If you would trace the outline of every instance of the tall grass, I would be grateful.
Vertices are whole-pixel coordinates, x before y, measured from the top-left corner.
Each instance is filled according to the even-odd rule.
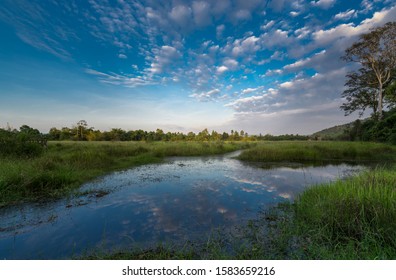
[[[360,175],[344,181],[339,181],[326,185],[315,186],[305,191],[295,203],[295,218],[297,234],[304,240],[308,256],[326,258],[371,259],[378,258],[383,259],[396,258],[396,170],[378,170],[367,171]]]
[[[48,149],[38,156],[29,158],[6,156],[0,156],[0,206],[21,202],[20,201],[56,198],[70,193],[83,183],[96,177],[113,171],[150,163],[161,162],[164,156],[190,156],[219,154],[229,152],[248,147],[249,144],[234,142],[155,142],[151,143],[139,142],[48,142]]]
[[[360,142],[333,142],[301,141],[284,141],[280,142],[262,142],[249,150],[245,150],[238,158],[245,161],[266,162],[271,162],[284,161],[291,162],[336,161],[383,161],[396,160],[396,146],[378,143]]]

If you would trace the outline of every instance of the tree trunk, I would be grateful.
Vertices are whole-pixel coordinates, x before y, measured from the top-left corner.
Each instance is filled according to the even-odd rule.
[[[379,87],[378,104],[378,119],[381,120],[383,115],[382,108],[383,110],[383,86],[381,82],[379,83]]]

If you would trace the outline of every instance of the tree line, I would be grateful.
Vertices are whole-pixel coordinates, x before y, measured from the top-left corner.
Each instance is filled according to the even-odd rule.
[[[47,141],[138,141],[144,141],[148,142],[157,141],[252,141],[265,140],[269,141],[286,140],[309,140],[308,136],[290,134],[275,136],[269,134],[263,135],[250,135],[242,130],[241,131],[233,130],[229,133],[225,132],[219,133],[213,130],[210,132],[206,128],[198,133],[190,132],[186,134],[179,132],[165,132],[161,129],[156,129],[156,131],[132,130],[127,131],[120,128],[114,128],[109,131],[101,131],[88,126],[88,124],[85,120],[81,120],[71,127],[65,127],[58,129],[54,127],[50,129],[49,133],[42,133],[38,130],[27,125],[22,125],[18,130],[7,125],[7,128],[0,128],[0,156],[34,157],[41,154],[47,147]]]
[[[165,132],[159,128],[154,131],[146,131],[141,129],[135,130],[124,130],[120,128],[114,128],[108,131],[101,131],[88,126],[87,121],[83,120],[77,123],[77,125],[70,127],[64,127],[60,129],[52,127],[47,135],[47,140],[64,140],[87,141],[246,141],[269,140],[307,140],[308,136],[290,134],[275,136],[269,134],[263,135],[250,135],[243,130],[231,130],[230,133],[226,132],[221,133],[214,130],[210,131],[206,128],[197,133],[191,132],[186,133],[178,132]]]

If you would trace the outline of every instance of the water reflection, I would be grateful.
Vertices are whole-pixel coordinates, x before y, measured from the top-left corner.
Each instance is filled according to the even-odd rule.
[[[218,227],[230,228],[254,217],[259,210],[286,199],[291,200],[309,185],[333,180],[362,168],[358,166],[353,167],[345,164],[316,167],[278,167],[267,169],[242,163],[229,157],[187,158],[173,158],[162,164],[150,165],[112,174],[83,186],[82,191],[95,189],[96,193],[108,195],[90,195],[44,204],[29,204],[13,208],[0,209],[0,259],[49,259],[66,258],[86,252],[93,248],[121,248],[127,246],[144,246],[166,242],[190,240],[204,237]],[[103,189],[107,192],[97,192]]]

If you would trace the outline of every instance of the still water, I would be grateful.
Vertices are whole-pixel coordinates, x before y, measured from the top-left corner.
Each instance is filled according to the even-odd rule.
[[[87,191],[86,195],[53,202],[34,204],[27,204],[16,207],[0,209],[0,259],[67,259],[88,253],[92,250],[118,249],[139,246],[149,246],[164,242],[179,242],[204,238],[219,228],[229,229],[257,216],[257,212],[281,201],[291,200],[306,187],[316,183],[327,182],[344,177],[363,168],[359,166],[352,166],[344,164],[315,167],[291,166],[274,166],[267,168],[241,162],[232,158],[235,154],[222,156],[186,158],[171,158],[162,164],[148,165],[108,175],[82,186],[82,191]]]

